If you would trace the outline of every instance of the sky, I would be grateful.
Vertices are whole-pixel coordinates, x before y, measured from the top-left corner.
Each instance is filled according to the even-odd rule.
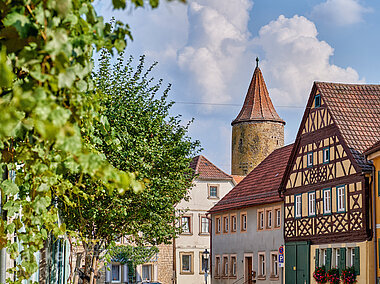
[[[97,11],[107,22],[113,17],[130,25],[134,41],[129,41],[125,52],[126,56],[132,55],[137,61],[140,55],[146,54],[146,67],[156,61],[158,65],[152,73],[155,79],[162,78],[166,84],[173,84],[168,99],[176,102],[172,109],[172,115],[181,114],[184,123],[195,118],[189,129],[189,136],[200,141],[203,149],[201,153],[223,170],[230,174],[231,148],[231,122],[240,111],[256,64],[255,58],[260,57],[259,66],[263,74],[272,101],[280,117],[286,121],[285,132],[285,145],[292,143],[295,139],[308,97],[314,81],[321,81],[351,83],[379,83],[380,75],[380,20],[380,1],[357,0],[188,0],[187,4],[172,2],[161,2],[158,9],[132,9],[113,11],[111,1],[99,0],[95,3]]]

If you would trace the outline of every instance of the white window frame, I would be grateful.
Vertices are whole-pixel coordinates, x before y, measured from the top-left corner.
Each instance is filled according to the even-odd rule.
[[[180,274],[193,274],[194,272],[194,253],[192,252],[180,252]],[[184,270],[183,267],[183,258],[184,256],[189,257],[189,260],[190,270]]]
[[[229,259],[228,255],[223,255],[223,272],[222,276],[227,277],[229,276]]]
[[[351,267],[353,267],[355,263],[355,248],[353,247],[349,247],[347,251],[348,251],[349,265]]]
[[[313,152],[308,152],[307,155],[307,167],[312,167],[313,165]]]
[[[340,254],[340,248],[334,248],[334,256],[335,260],[333,261],[335,261],[334,265],[335,263],[335,268],[338,268],[339,267],[340,257],[341,257]]]
[[[314,190],[313,192],[309,192],[308,195],[308,210],[309,216],[315,216],[316,214],[316,208],[315,204],[316,206],[316,200],[315,198],[316,194]]]
[[[331,188],[327,188],[329,189],[323,189],[323,213],[326,214],[331,214]]]
[[[192,216],[188,215],[183,215],[185,216],[181,216],[181,224],[182,234],[192,234]],[[183,229],[186,222],[184,222],[184,220],[188,220],[188,231]]]
[[[223,218],[223,231],[224,233],[228,233],[229,231],[229,217],[228,215],[224,215]]]
[[[220,255],[216,255],[215,258],[215,277],[220,277]]]
[[[245,212],[243,213],[241,213],[241,230],[242,232],[246,232],[247,230],[247,213]]]
[[[141,267],[141,277],[143,281],[146,280],[153,281],[153,265],[151,264],[143,264]],[[143,275],[144,267],[145,265],[145,267],[149,266],[150,272],[150,278],[152,279],[144,279]],[[126,281],[125,279],[124,281]]]
[[[235,214],[231,214],[231,232],[236,232],[237,230],[237,215]]]
[[[202,215],[200,217],[200,234],[209,234],[209,220],[206,216]],[[204,224],[208,224],[204,226],[208,227],[206,231],[202,230],[204,229],[203,226]],[[206,220],[205,222],[203,221]]]
[[[267,229],[271,229],[272,227],[272,210],[267,210],[266,213],[266,227]]]
[[[295,217],[297,218],[301,218],[302,216],[302,195],[300,194],[296,195],[295,196]]]
[[[259,267],[258,275],[259,273],[258,277],[265,277],[266,275],[266,265],[265,252],[259,252],[258,255],[258,269]]]
[[[337,212],[345,212],[345,186],[340,186],[336,188],[337,208]]]
[[[258,210],[258,230],[263,230],[265,225],[265,214],[264,210],[260,210],[259,212]]]
[[[218,217],[215,217],[216,226],[215,227],[215,234],[220,234],[221,232],[221,216],[216,216]]]
[[[236,277],[237,273],[236,275],[237,263],[237,256],[235,255],[231,255],[230,258],[230,264],[231,262],[230,269],[230,276],[232,277]],[[234,258],[234,262],[233,260]]]
[[[325,147],[327,148],[323,148],[323,163],[329,163],[330,159],[330,151],[329,147]]]
[[[117,263],[112,263],[111,266],[111,282],[114,283],[121,283],[121,265]],[[116,280],[113,279],[113,268],[114,266],[119,268],[118,279]]]
[[[275,211],[276,224],[275,227],[277,228],[281,227],[281,208],[276,208]]]
[[[272,252],[270,253],[271,257],[271,273],[270,277],[275,278],[279,277],[279,273],[278,260],[278,253],[276,252]]]
[[[209,184],[208,187],[208,198],[213,199],[218,199],[219,197],[219,185],[217,184]],[[211,195],[212,190],[210,189],[215,188],[215,191],[216,195]]]

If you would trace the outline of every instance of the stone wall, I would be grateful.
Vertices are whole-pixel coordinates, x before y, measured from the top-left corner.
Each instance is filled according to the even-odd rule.
[[[170,284],[174,283],[173,281],[174,277],[173,264],[173,245],[171,244],[167,245],[163,244],[158,246],[159,250],[158,259],[157,259],[158,281],[164,284]]]
[[[246,175],[262,161],[274,150],[284,146],[284,124],[277,122],[264,121],[262,122],[244,122],[236,124],[232,127],[232,156],[231,175]]]

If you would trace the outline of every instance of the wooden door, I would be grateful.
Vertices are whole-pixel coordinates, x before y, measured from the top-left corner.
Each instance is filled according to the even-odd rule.
[[[245,283],[249,284],[253,284],[252,277],[252,257],[245,257]]]

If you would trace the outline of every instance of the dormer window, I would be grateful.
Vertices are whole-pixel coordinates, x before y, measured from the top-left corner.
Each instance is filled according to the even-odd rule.
[[[320,107],[321,103],[321,99],[320,94],[319,94],[315,96],[315,105],[316,109],[318,107]]]
[[[309,152],[308,154],[307,152],[307,167],[312,167],[313,165],[313,152]]]

